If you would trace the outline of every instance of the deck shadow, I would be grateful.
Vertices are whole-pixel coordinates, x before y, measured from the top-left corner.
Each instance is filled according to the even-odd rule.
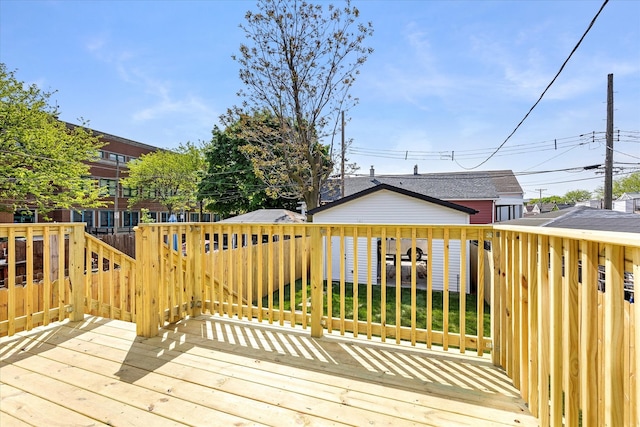
[[[311,338],[309,330],[216,316],[203,315],[196,318],[189,318],[167,326],[161,330],[159,336],[151,338],[137,338],[117,375],[122,381],[134,382],[168,362],[187,353],[192,357],[215,357],[212,352],[223,352],[241,356],[247,359],[246,366],[253,367],[267,363],[314,371],[336,377],[368,382],[380,386],[430,394],[468,403],[476,401],[478,405],[491,406],[500,409],[516,406],[526,412],[526,406],[504,372],[491,364],[487,358],[462,356],[456,354],[399,345],[382,343],[325,333],[321,339]],[[146,359],[144,368],[138,359],[141,354],[148,354],[152,350],[159,356],[152,360]]]

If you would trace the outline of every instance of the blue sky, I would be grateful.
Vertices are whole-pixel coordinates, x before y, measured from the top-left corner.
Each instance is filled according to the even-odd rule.
[[[345,136],[354,140],[348,158],[358,164],[365,175],[373,164],[377,174],[412,173],[416,163],[420,172],[462,171],[477,165],[507,138],[553,78],[601,6],[603,1],[415,1],[355,0],[363,20],[372,21],[375,33],[366,43],[374,49],[351,93],[361,101],[350,113]],[[58,92],[53,96],[64,120],[75,123],[82,116],[94,129],[160,147],[173,148],[186,141],[209,140],[220,115],[240,100],[235,95],[241,87],[237,64],[231,58],[245,38],[239,27],[247,10],[255,10],[255,1],[0,1],[0,61],[17,72],[18,79]],[[513,169],[528,197],[558,194],[574,189],[593,189],[603,184],[603,175],[579,168],[604,163],[605,149],[607,74],[614,73],[614,126],[621,139],[615,142],[614,160],[624,174],[640,169],[640,1],[611,0],[550,90],[502,150],[478,170]],[[569,169],[552,173],[536,172]]]

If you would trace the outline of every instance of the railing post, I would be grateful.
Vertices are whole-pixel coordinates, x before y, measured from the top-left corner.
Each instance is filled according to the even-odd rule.
[[[72,226],[69,236],[69,275],[71,295],[72,312],[68,315],[71,321],[81,321],[84,317],[85,307],[84,294],[85,296],[84,263],[85,258],[84,256],[85,242],[84,229],[82,224]],[[86,266],[86,274],[91,275],[91,265]]]
[[[604,305],[604,425],[610,427],[623,425],[623,409],[624,401],[623,378],[624,374],[623,359],[623,354],[620,350],[623,346],[624,318],[624,253],[624,247],[607,243],[605,247],[605,280]]]
[[[501,286],[501,264],[502,251],[501,244],[500,232],[494,228],[491,239],[491,246],[493,261],[493,268],[491,292],[491,334],[493,345],[491,352],[492,362],[495,366],[501,366],[501,339],[502,309],[500,304]]]
[[[203,243],[201,237],[200,226],[193,224],[189,226],[189,231],[187,234],[187,268],[189,273],[187,276],[190,282],[191,302],[191,311],[190,315],[193,317],[199,316],[202,312],[202,305],[203,301],[202,294],[202,247]]]
[[[139,226],[136,230],[136,255],[137,259],[136,288],[136,332],[138,336],[151,337],[158,335],[159,316],[158,309],[158,288],[160,284],[157,279],[159,250],[159,227],[154,225]]]
[[[635,374],[636,397],[640,396],[640,325],[637,324],[640,322],[640,301],[638,300],[639,290],[638,282],[640,281],[640,248],[633,248],[633,273],[636,281],[634,285],[634,300],[633,309],[635,310],[634,314],[635,330],[635,365],[636,369]],[[640,404],[636,400],[635,407],[635,412],[636,422],[640,424]]]
[[[311,336],[317,338],[322,337],[323,333],[323,327],[321,323],[323,312],[323,288],[322,265],[322,249],[323,251],[322,238],[319,226],[312,225],[310,231],[310,239],[311,259],[310,263],[311,279]]]

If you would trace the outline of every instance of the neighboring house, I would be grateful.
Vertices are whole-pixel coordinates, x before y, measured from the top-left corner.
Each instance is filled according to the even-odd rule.
[[[570,208],[510,221],[504,224],[565,228],[587,230],[591,230],[640,233],[640,215],[630,214],[609,210],[592,208],[584,206],[575,206]]]
[[[617,232],[621,232],[640,233],[640,215],[631,213],[626,213],[609,210],[592,208],[584,206],[577,206],[567,209],[511,221],[505,224],[512,225],[520,225],[546,227],[564,228],[580,230],[591,230]],[[634,292],[634,279],[632,273],[625,271],[625,296],[628,300],[632,300]],[[604,285],[604,266],[599,264],[600,284],[602,290]]]
[[[309,211],[313,216],[313,223],[348,224],[469,224],[472,216],[477,213],[475,209],[421,194],[387,184],[378,184]],[[340,238],[333,238],[331,242],[332,252],[332,280],[340,280],[340,266],[344,262],[345,280],[349,282],[367,283],[367,238],[358,238],[357,247],[358,278],[354,278],[354,242],[352,238],[346,238],[344,242],[345,260],[340,260]],[[451,240],[449,246],[450,250],[449,267],[449,283],[452,290],[464,288],[469,292],[469,283],[460,285],[460,241]],[[434,290],[442,290],[443,284],[444,245],[442,240],[433,240],[433,253],[425,255],[432,258]],[[380,261],[371,266],[371,275],[375,278],[386,272],[386,262],[383,266]],[[371,248],[381,247],[376,237],[371,243]],[[327,270],[325,265],[325,275]]]
[[[602,200],[588,200],[586,201],[576,202],[575,206],[584,206],[592,208],[601,209],[603,208],[603,204]]]
[[[612,209],[616,211],[624,212],[629,213],[640,213],[640,193],[625,193],[612,203]]]
[[[540,208],[537,203],[532,205],[530,204],[526,205],[525,206],[524,215],[522,216],[526,217],[540,214]]]
[[[523,191],[512,171],[504,170],[469,172],[436,173],[420,174],[416,166],[412,175],[392,175],[376,176],[372,165],[369,176],[361,177],[345,177],[345,196],[351,195],[380,184],[386,184],[415,193],[447,201],[474,209],[479,212],[471,217],[471,224],[487,224],[523,217]],[[327,203],[337,200],[340,196],[339,186],[334,186],[338,189],[323,192],[321,203]],[[403,211],[398,211],[397,215],[403,215]]]
[[[558,211],[570,208],[574,206],[574,204],[566,203],[558,203],[552,202],[550,203],[537,203],[532,205],[530,204],[525,207],[525,212],[524,217],[528,217],[546,213]]]
[[[557,211],[559,210],[559,209],[558,205],[554,202],[549,202],[551,203],[538,203],[537,205],[541,214]]]

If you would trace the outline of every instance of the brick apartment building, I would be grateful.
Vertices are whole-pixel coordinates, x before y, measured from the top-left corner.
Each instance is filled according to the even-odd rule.
[[[140,209],[145,208],[149,210],[151,216],[158,222],[165,222],[169,220],[168,213],[162,205],[156,202],[148,201],[139,203],[129,209],[128,201],[132,194],[132,190],[121,185],[119,180],[127,176],[128,170],[127,166],[128,162],[141,156],[161,149],[153,146],[103,132],[92,130],[95,135],[99,135],[101,141],[105,144],[100,150],[100,157],[97,161],[89,163],[91,178],[95,179],[99,185],[108,188],[108,196],[102,199],[109,204],[104,208],[69,210],[55,210],[49,213],[49,217],[55,222],[86,222],[88,231],[97,234],[110,234],[116,232],[130,232],[140,219]],[[36,212],[21,211],[12,213],[0,212],[0,223],[9,223],[42,222],[44,218]],[[178,220],[201,221],[211,221],[211,215],[206,213],[201,215],[196,212],[178,214]],[[67,123],[70,128],[76,125]]]

